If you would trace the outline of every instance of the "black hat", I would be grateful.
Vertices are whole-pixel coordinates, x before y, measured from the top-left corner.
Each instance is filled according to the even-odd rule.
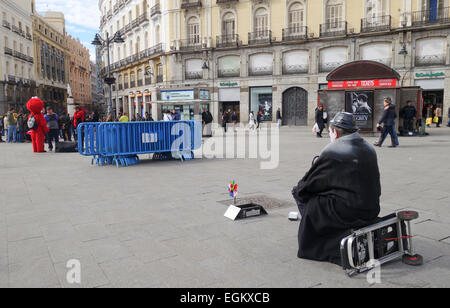
[[[347,112],[339,112],[333,119],[330,123],[332,125],[336,127],[338,127],[350,132],[355,132],[359,130],[359,129],[355,124],[355,122],[352,114]]]

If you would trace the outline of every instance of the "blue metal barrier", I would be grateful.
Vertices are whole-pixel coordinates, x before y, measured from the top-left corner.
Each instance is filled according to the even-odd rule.
[[[79,154],[86,156],[93,156],[92,164],[95,160],[98,165],[113,164],[125,166],[136,164],[139,162],[138,154],[154,154],[152,159],[174,159],[191,160],[194,156],[192,151],[201,147],[202,141],[202,127],[200,122],[196,121],[172,121],[170,122],[116,122],[94,123],[83,123],[78,126],[78,132]]]

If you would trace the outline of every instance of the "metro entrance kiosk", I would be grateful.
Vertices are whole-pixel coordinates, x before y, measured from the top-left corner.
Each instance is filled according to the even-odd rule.
[[[421,120],[423,104],[422,101],[422,91],[420,87],[401,87],[401,76],[393,69],[381,63],[372,61],[363,60],[344,64],[333,71],[327,76],[328,88],[324,89],[318,91],[318,103],[323,105],[328,114],[329,121],[339,112],[343,111],[353,113],[357,125],[363,133],[377,133],[377,123],[381,118],[384,111],[384,97],[390,97],[395,104],[398,117],[399,112],[407,103],[407,101],[412,101],[417,110],[417,121]],[[402,126],[401,120],[397,117],[397,126]]]

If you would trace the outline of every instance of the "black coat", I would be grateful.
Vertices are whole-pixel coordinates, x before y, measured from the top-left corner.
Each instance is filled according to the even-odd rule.
[[[318,125],[320,130],[321,129],[324,129],[325,125],[324,126],[323,111],[318,108],[316,108],[315,115],[315,121]]]
[[[380,209],[379,200],[381,192],[380,179],[376,153],[372,146],[362,139],[358,133],[340,138],[325,148],[308,172],[293,190],[294,198],[305,205],[305,211],[300,224],[298,237],[299,245],[298,257],[307,259],[330,262],[340,264],[340,241],[354,229],[358,229],[370,225],[378,216]]]
[[[377,123],[381,124],[384,124],[384,126],[394,126],[395,124],[395,120],[396,116],[395,107],[392,106],[386,110],[384,110],[383,115],[379,122]]]
[[[405,106],[402,111],[403,118],[409,120],[414,118],[416,116],[417,112],[416,108],[413,106]]]

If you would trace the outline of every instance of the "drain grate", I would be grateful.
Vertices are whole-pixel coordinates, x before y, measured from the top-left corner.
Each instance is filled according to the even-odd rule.
[[[275,209],[279,208],[295,206],[294,202],[285,201],[274,198],[264,195],[254,195],[256,196],[251,196],[239,198],[237,198],[237,206],[248,204],[256,204],[260,205],[266,209]],[[233,202],[231,198],[226,200],[220,201],[217,202],[219,203],[228,206],[232,204]]]

